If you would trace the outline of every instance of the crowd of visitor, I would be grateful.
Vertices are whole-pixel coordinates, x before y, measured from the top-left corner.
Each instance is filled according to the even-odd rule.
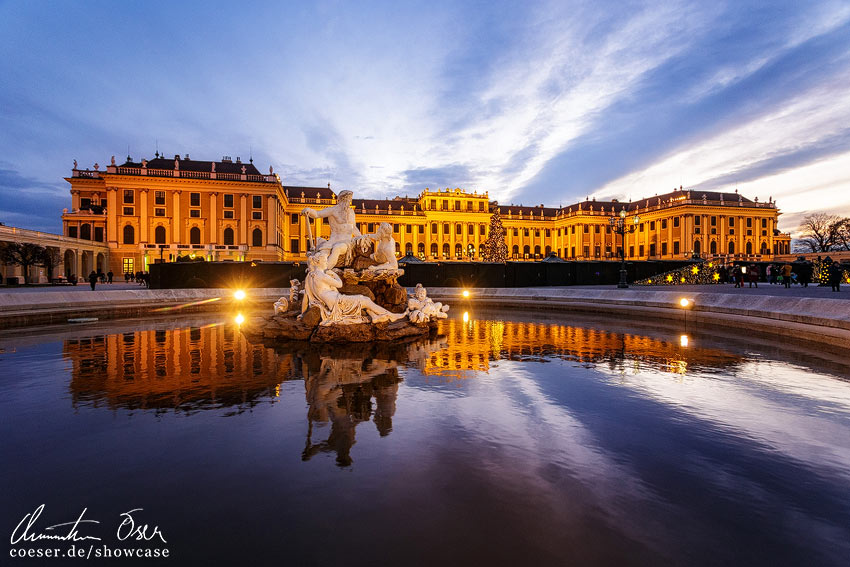
[[[759,282],[767,283],[771,285],[781,285],[788,289],[793,285],[799,285],[807,288],[812,281],[831,286],[832,291],[840,291],[840,285],[844,275],[844,269],[838,261],[833,261],[827,257],[825,261],[816,264],[808,260],[782,263],[770,263],[760,266],[756,263],[744,264],[722,265],[718,267],[718,275],[720,283],[733,283],[735,288],[742,288],[746,286],[750,288],[757,287]],[[814,272],[819,264],[823,266],[818,275]]]

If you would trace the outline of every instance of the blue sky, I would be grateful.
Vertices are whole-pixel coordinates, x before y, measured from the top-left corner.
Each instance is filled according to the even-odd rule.
[[[458,187],[487,192],[501,203],[567,205],[587,196],[637,198],[663,193],[681,185],[694,190],[739,190],[748,197],[775,198],[781,210],[780,228],[793,231],[804,214],[821,210],[850,216],[850,4],[846,2],[245,2],[0,2],[0,223],[59,232],[61,209],[70,205],[67,177],[76,158],[82,167],[108,163],[109,157],[151,158],[156,148],[167,155],[188,154],[198,160],[252,155],[261,172],[272,165],[286,185],[327,185],[375,198],[417,194],[427,187]]]

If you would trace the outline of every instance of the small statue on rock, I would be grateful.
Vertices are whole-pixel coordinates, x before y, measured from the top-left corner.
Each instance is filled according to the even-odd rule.
[[[290,301],[285,297],[281,297],[273,304],[274,308],[274,315],[285,313],[289,310]]]
[[[303,287],[300,281],[296,278],[290,280],[290,284],[289,303],[293,305],[300,300],[301,295],[304,293]]]
[[[414,323],[422,323],[437,319],[447,318],[447,312],[450,307],[439,302],[434,302],[431,298],[427,297],[427,290],[421,284],[417,284],[412,297],[408,301],[409,320]]]
[[[376,240],[374,251],[369,258],[378,264],[366,268],[370,271],[389,270],[394,270],[398,269],[398,263],[395,254],[395,242],[392,235],[393,231],[392,225],[386,222],[381,222],[374,237]]]

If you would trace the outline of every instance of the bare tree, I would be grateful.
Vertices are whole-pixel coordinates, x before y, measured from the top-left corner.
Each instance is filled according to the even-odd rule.
[[[839,222],[835,232],[835,250],[850,250],[850,217],[845,217]]]
[[[799,251],[812,252],[828,252],[835,249],[837,242],[837,233],[845,220],[838,216],[825,213],[814,213],[803,218],[803,220],[799,228],[801,236],[795,248]]]
[[[2,242],[0,245],[0,260],[8,265],[21,265],[25,284],[29,284],[29,268],[33,266],[43,265],[45,252],[45,248],[36,244],[13,242]]]
[[[62,260],[58,249],[53,247],[45,247],[41,259],[41,264],[47,269],[47,276],[49,280],[52,280],[54,276],[54,268],[60,264]]]

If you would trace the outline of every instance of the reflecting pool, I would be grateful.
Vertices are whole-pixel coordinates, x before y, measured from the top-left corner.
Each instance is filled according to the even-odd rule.
[[[77,532],[100,539],[76,542],[78,546],[168,548],[171,564],[390,565],[846,565],[850,547],[850,362],[845,355],[750,336],[746,329],[704,332],[699,329],[569,316],[478,311],[453,313],[435,337],[414,343],[344,347],[271,346],[249,342],[225,315],[186,316],[172,320],[132,320],[11,332],[0,334],[0,437],[2,445],[0,508],[6,535],[66,533],[70,528],[46,528],[85,517]],[[128,511],[151,538],[120,538],[122,514]],[[23,540],[8,548],[69,547],[69,542]]]

